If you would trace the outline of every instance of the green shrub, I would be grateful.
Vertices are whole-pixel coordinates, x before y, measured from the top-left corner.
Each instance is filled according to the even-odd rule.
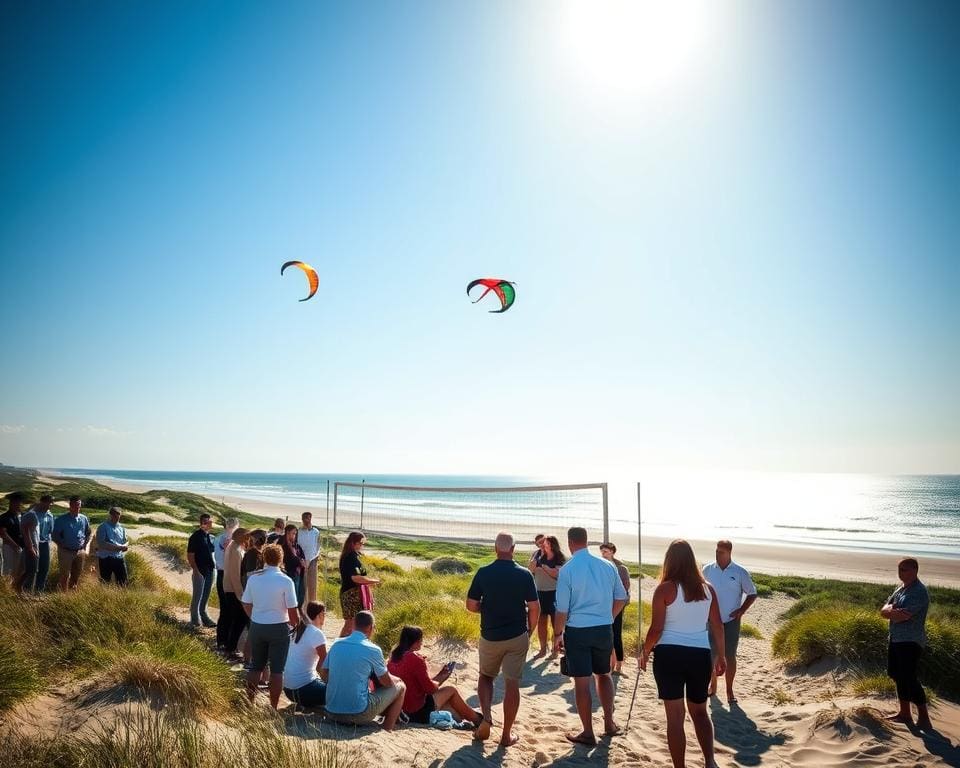
[[[472,570],[472,566],[464,560],[456,557],[440,557],[433,561],[430,568],[433,573],[440,574],[463,574],[468,573]]]

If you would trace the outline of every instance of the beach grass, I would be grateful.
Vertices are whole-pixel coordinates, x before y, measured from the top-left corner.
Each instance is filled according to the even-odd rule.
[[[127,589],[101,584],[87,576],[79,589],[68,592],[51,592],[27,601],[6,589],[0,592],[0,612],[4,617],[0,637],[4,653],[0,668],[0,709],[6,709],[50,683],[92,677],[100,687],[131,686],[146,693],[162,694],[164,699],[189,711],[215,716],[226,713],[236,703],[235,678],[227,666],[208,651],[204,641],[185,631],[167,612],[166,605],[180,601],[184,595],[167,589],[158,575],[134,553],[130,553],[132,578]]]
[[[149,545],[168,560],[177,570],[184,572],[191,569],[186,553],[187,540],[180,537],[153,535],[140,537],[136,543]]]
[[[888,622],[880,617],[878,609],[870,609],[838,603],[826,606],[817,603],[815,609],[810,608],[787,619],[774,635],[772,642],[772,653],[791,664],[806,666],[822,659],[836,659],[853,669],[858,678],[867,679],[881,674],[886,665],[888,638]],[[918,666],[920,679],[938,693],[955,699],[960,696],[960,625],[948,611],[944,616],[931,616],[927,622],[928,644]]]
[[[0,730],[0,751],[4,756],[4,763],[19,768],[74,768],[78,766],[96,766],[100,768],[246,768],[263,765],[272,768],[363,768],[367,764],[357,750],[342,743],[317,739],[289,738],[281,718],[241,711],[216,730],[204,726],[189,713],[176,708],[150,710],[129,706],[112,721],[99,721],[89,727],[71,733],[25,734],[11,727]]]

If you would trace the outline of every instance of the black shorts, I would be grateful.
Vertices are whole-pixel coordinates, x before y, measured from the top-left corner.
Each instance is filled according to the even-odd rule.
[[[613,633],[611,624],[582,628],[566,626],[564,632],[564,649],[568,674],[572,677],[585,677],[595,674],[608,674],[610,670],[610,660],[613,647]]]
[[[555,613],[556,595],[555,589],[550,591],[539,591],[538,594],[541,616],[547,616],[554,617]]]
[[[703,703],[707,700],[712,665],[710,649],[668,644],[656,646],[653,653],[653,671],[658,690],[658,698],[665,700],[683,699],[685,692],[687,701],[698,704]]]
[[[429,724],[429,717],[432,712],[435,711],[435,703],[432,695],[428,694],[425,698],[425,703],[420,709],[412,713],[407,713],[411,722],[422,724]]]

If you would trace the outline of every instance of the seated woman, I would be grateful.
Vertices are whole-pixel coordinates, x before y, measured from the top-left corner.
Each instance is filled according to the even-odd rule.
[[[313,601],[306,604],[306,620],[302,617],[292,636],[287,659],[283,674],[283,691],[285,696],[293,702],[307,708],[319,707],[325,704],[326,685],[320,678],[318,672],[327,655],[326,640],[322,628],[325,618],[325,604]]]
[[[417,652],[422,648],[423,632],[419,626],[404,626],[401,631],[399,642],[392,652],[387,667],[390,673],[404,681],[406,688],[402,711],[409,716],[411,722],[428,724],[430,712],[444,710],[452,712],[456,717],[478,726],[483,720],[482,714],[472,709],[464,700],[455,686],[440,686],[450,675],[453,668],[452,664],[445,665],[433,678],[429,674],[426,660]]]

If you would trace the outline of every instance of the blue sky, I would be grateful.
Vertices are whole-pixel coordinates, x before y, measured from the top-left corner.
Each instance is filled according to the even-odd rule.
[[[0,145],[0,267],[6,374],[0,386],[0,462],[30,465],[224,470],[547,474],[567,477],[656,466],[801,471],[960,472],[960,144],[960,105],[955,97],[960,13],[952,3],[809,2],[701,4],[505,3],[198,3],[6,5],[0,25],[4,140]],[[517,282],[517,304],[501,316],[467,300],[466,282],[489,275]],[[313,263],[322,279],[317,297],[301,304],[305,281],[278,268],[290,258]]]

